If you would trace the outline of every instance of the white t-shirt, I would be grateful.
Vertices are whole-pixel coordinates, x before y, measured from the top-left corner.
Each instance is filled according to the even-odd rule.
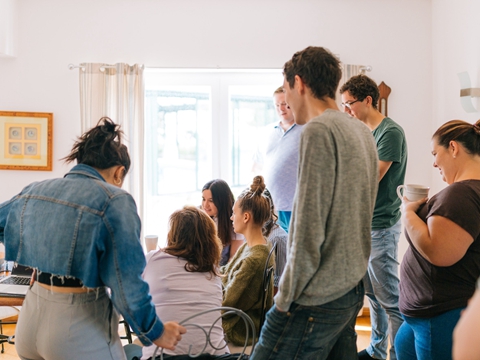
[[[199,312],[222,306],[222,286],[220,277],[213,277],[210,273],[188,272],[185,269],[186,260],[167,254],[161,250],[156,252],[148,252],[147,257],[147,264],[142,278],[150,285],[150,293],[156,308],[156,312],[162,322],[173,321],[179,322]],[[165,354],[175,355],[188,354],[190,345],[192,345],[192,354],[196,354],[202,350],[206,341],[204,331],[192,326],[187,326],[187,333],[182,335],[182,339],[176,347],[175,351],[164,350]],[[209,313],[193,319],[188,322],[200,325],[208,332],[211,326],[221,315],[220,311]],[[221,349],[225,344],[221,319],[215,325],[211,333],[211,343],[216,347]],[[208,344],[204,352],[216,355],[220,355],[229,352],[228,347],[218,350],[214,349]],[[142,360],[152,357],[156,346],[143,347]],[[157,355],[161,354],[159,349]]]

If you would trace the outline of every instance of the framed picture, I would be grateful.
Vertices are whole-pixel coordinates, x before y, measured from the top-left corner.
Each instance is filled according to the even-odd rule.
[[[52,171],[52,146],[53,124],[53,113],[15,112],[0,111],[0,169],[15,170],[35,170]]]

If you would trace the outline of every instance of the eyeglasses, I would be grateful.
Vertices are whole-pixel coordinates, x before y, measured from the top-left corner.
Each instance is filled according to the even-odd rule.
[[[349,110],[351,109],[351,105],[353,105],[355,103],[361,101],[357,99],[357,100],[351,102],[347,102],[343,103],[342,101],[342,106],[348,108]]]

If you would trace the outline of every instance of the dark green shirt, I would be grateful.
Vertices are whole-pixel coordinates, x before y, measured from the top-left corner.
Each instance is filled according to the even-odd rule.
[[[407,146],[404,132],[402,128],[390,118],[386,117],[372,133],[376,141],[379,160],[388,162],[392,160],[392,164],[380,182],[376,200],[372,223],[372,230],[377,230],[391,227],[401,218],[400,207],[401,201],[396,194],[396,190],[398,186],[404,183],[407,159]]]

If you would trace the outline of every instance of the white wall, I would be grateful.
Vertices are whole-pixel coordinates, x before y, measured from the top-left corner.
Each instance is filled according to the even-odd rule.
[[[469,71],[472,87],[480,88],[480,0],[459,0],[455,1],[445,0],[433,0],[432,5],[432,49],[433,81],[432,94],[434,100],[432,104],[432,122],[434,130],[449,120],[460,119],[473,123],[480,118],[480,112],[468,113],[460,106],[460,85],[457,74],[464,71]],[[433,185],[436,192],[446,186],[442,181],[436,168],[433,172]],[[473,103],[480,109],[478,100],[474,98]]]
[[[52,172],[43,172],[0,170],[0,202],[8,199],[33,180],[62,176],[68,167],[57,161],[69,152],[72,142],[79,133],[78,73],[67,69],[68,63],[95,62],[112,63],[116,62],[143,63],[148,67],[280,68],[295,52],[309,45],[325,46],[338,55],[346,63],[373,65],[373,71],[367,75],[379,82],[384,80],[392,89],[389,104],[389,114],[405,128],[411,156],[406,177],[409,182],[430,183],[432,173],[425,170],[430,163],[421,154],[428,152],[428,141],[431,131],[432,111],[431,4],[429,0],[386,1],[382,0],[264,0],[260,1],[198,0],[22,0],[17,2],[18,12],[18,36],[17,57],[10,59],[0,58],[0,110],[54,112],[54,164]]]

